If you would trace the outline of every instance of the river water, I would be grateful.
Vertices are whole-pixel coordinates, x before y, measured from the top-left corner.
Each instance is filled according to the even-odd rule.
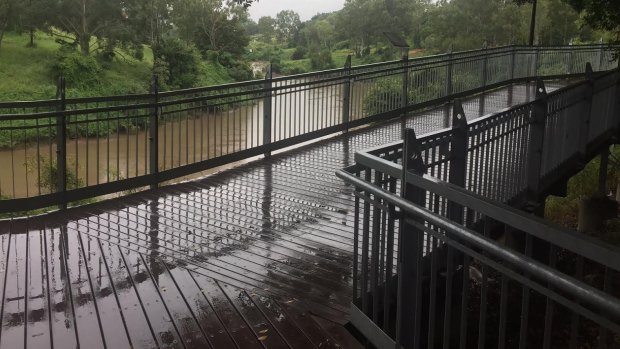
[[[250,105],[243,105],[224,111],[216,112],[197,109],[180,112],[172,111],[166,115],[167,122],[160,121],[158,133],[159,141],[159,170],[165,170],[263,145],[263,100],[259,100]],[[69,177],[77,175],[78,180],[72,181],[80,187],[148,174],[149,164],[149,130],[136,130],[115,130],[97,137],[81,137],[67,140],[67,158]],[[272,141],[282,140],[342,123],[342,85],[320,85],[310,89],[292,89],[282,90],[272,97]],[[49,193],[56,171],[48,159],[55,159],[57,147],[54,139],[40,137],[39,142],[17,145],[13,149],[0,149],[0,195],[4,198],[15,198],[28,197]],[[368,90],[365,83],[357,83],[352,90],[353,101],[351,110],[352,120],[362,114],[361,97]],[[202,176],[212,171],[200,172]],[[111,119],[112,124],[117,121]]]

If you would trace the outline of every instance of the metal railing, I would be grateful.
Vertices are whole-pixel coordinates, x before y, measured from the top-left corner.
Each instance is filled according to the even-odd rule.
[[[542,80],[537,82],[537,99],[469,122],[458,100],[454,103],[451,128],[439,130],[417,137],[412,129],[406,129],[404,141],[356,153],[356,165],[336,174],[355,188],[355,201],[352,323],[378,348],[432,348],[473,347],[484,348],[617,347],[620,342],[620,295],[617,281],[620,276],[620,249],[575,232],[556,227],[518,208],[537,211],[548,194],[561,191],[566,179],[617,138],[620,122],[620,71],[594,75],[588,65],[587,80],[547,94]]]
[[[64,80],[59,80],[57,99],[31,102],[0,102],[0,111],[0,213],[27,210],[58,205],[65,208],[67,203],[118,192],[128,192],[237,161],[261,155],[269,156],[273,151],[377,121],[394,117],[415,109],[511,83],[530,80],[535,76],[556,77],[581,76],[584,62],[593,62],[596,71],[613,69],[617,63],[611,59],[611,52],[601,45],[559,47],[533,47],[513,46],[454,53],[354,67],[348,61],[344,68],[285,77],[273,77],[270,73],[262,80],[166,92],[158,92],[158,83],[154,81],[151,93],[112,97],[66,98]]]

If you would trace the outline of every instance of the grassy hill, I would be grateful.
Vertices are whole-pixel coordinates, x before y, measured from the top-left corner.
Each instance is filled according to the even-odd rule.
[[[55,72],[53,68],[58,59],[58,54],[60,46],[52,37],[44,33],[37,33],[34,48],[27,47],[29,36],[12,33],[6,33],[0,48],[0,101],[33,100],[54,98],[56,90]],[[96,82],[83,87],[67,86],[67,97],[101,96],[148,92],[150,83],[153,57],[151,49],[145,46],[143,61],[138,60],[122,52],[110,62],[98,61],[101,68],[97,75]],[[233,82],[226,69],[220,65],[206,61],[200,63],[200,75],[196,86],[205,86]]]

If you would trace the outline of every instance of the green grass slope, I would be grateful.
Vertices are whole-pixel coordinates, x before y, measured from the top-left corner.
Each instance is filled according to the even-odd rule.
[[[6,33],[0,48],[0,101],[40,100],[54,98],[56,91],[56,83],[53,69],[60,46],[52,37],[44,33],[36,33],[35,48],[28,48],[29,36],[25,34]],[[144,93],[149,91],[153,54],[149,47],[145,47],[143,61],[138,60],[122,52],[110,62],[99,61],[101,69],[96,83],[83,87],[67,86],[67,97],[103,96]],[[233,81],[225,68],[220,65],[204,60],[200,65],[200,75],[197,82],[197,86],[207,86],[228,83]]]

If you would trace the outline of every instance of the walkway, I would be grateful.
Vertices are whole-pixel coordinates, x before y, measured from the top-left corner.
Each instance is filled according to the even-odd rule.
[[[3,297],[0,312],[0,348],[67,348],[79,346],[86,348],[204,348],[355,347],[359,345],[344,328],[350,303],[353,220],[351,189],[334,176],[336,170],[353,164],[353,155],[358,150],[398,140],[401,133],[399,122],[391,122],[329,139],[193,181],[28,220],[0,223],[0,238],[0,293]],[[533,89],[515,85],[511,98],[508,88],[466,101],[464,105],[467,116],[471,118],[523,102],[535,94]],[[443,127],[444,107],[408,117],[407,124],[421,134]],[[547,84],[548,92],[560,86]]]

